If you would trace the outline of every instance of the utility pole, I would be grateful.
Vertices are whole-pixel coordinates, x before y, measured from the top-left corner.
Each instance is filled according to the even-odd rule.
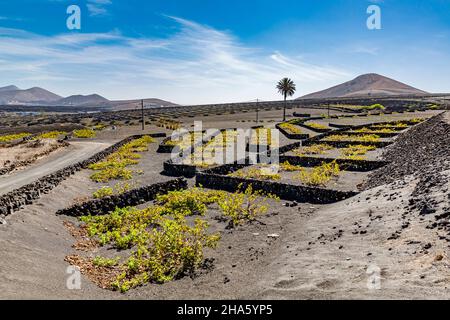
[[[259,124],[259,99],[256,99],[256,122],[258,126]]]
[[[144,111],[144,100],[141,100],[141,108],[142,124],[142,128],[143,132],[145,130],[145,126]]]

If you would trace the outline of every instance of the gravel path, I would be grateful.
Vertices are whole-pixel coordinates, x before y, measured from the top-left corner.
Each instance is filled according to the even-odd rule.
[[[53,172],[88,158],[111,145],[113,143],[83,142],[71,142],[71,146],[59,151],[40,161],[30,166],[23,170],[17,171],[5,176],[0,176],[0,195],[5,194],[11,191],[19,188]]]

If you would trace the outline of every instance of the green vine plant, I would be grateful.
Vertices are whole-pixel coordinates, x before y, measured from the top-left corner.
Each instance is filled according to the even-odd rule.
[[[142,156],[140,153],[148,151],[148,145],[156,140],[149,136],[144,136],[144,137],[131,141],[123,146],[116,152],[110,155],[103,161],[90,165],[88,168],[97,172],[91,175],[91,179],[96,182],[106,182],[117,179],[128,180],[132,179],[133,175],[133,171],[127,168],[129,166],[138,164],[139,160]]]
[[[123,292],[148,283],[165,283],[194,273],[200,267],[204,260],[204,252],[205,248],[215,249],[221,237],[220,233],[209,233],[209,223],[203,218],[211,206],[216,204],[223,216],[229,219],[228,227],[232,228],[255,220],[258,216],[268,211],[267,201],[278,198],[254,190],[250,184],[244,191],[241,185],[238,191],[232,194],[221,191],[208,190],[198,187],[187,190],[174,191],[157,197],[153,205],[143,209],[131,208],[118,208],[109,214],[101,216],[86,216],[81,218],[82,228],[86,231],[89,238],[96,241],[101,246],[106,246],[120,250],[125,250],[121,256],[113,258],[96,257],[89,260],[88,277],[96,279],[96,274],[111,275],[107,282],[106,288]],[[66,256],[67,261],[79,261]]]

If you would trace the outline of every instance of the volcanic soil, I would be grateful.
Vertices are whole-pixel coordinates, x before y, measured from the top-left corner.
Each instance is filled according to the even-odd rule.
[[[16,298],[75,299],[198,299],[270,298],[279,299],[337,299],[448,298],[448,287],[450,283],[450,263],[448,255],[450,236],[448,237],[450,157],[450,115],[447,113],[436,117],[400,135],[394,144],[381,155],[392,164],[371,174],[366,183],[366,190],[357,196],[335,204],[327,205],[294,204],[283,201],[270,203],[268,214],[253,223],[232,230],[224,230],[218,249],[206,252],[206,258],[215,260],[211,267],[201,271],[193,278],[188,277],[162,285],[150,284],[123,294],[101,289],[83,276],[81,290],[69,290],[66,285],[68,264],[63,259],[74,252],[72,246],[75,241],[63,223],[74,219],[55,215],[56,210],[65,208],[73,199],[93,194],[88,171],[80,171],[32,204],[6,218],[6,224],[0,225],[0,297],[6,299]],[[169,155],[155,155],[152,148],[153,170],[155,174],[162,168],[162,163]]]

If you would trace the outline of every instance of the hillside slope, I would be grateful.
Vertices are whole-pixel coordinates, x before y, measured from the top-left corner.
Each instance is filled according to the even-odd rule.
[[[395,80],[376,74],[364,74],[352,80],[325,90],[303,96],[299,99],[317,99],[341,97],[357,97],[380,96],[407,95],[420,95],[427,94],[427,92],[420,90]]]

